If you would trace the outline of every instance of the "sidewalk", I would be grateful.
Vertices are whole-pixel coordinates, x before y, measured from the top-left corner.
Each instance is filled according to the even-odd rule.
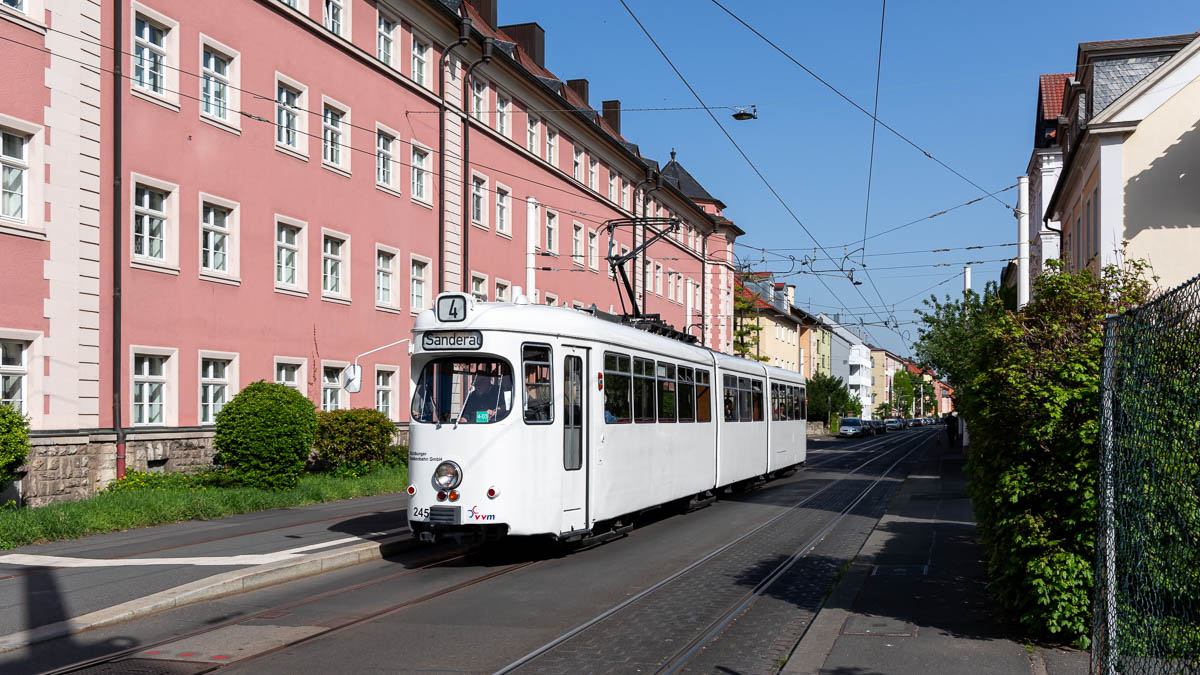
[[[0,551],[0,653],[43,640],[193,602],[210,599],[387,555],[411,543],[406,521],[407,499],[406,494],[390,494],[291,508],[241,514],[209,521],[194,521],[131,530]]]
[[[844,674],[922,675],[926,674],[1069,675],[1088,672],[1088,653],[1035,647],[1031,652],[1010,637],[1018,632],[995,615],[986,591],[987,576],[966,486],[963,451],[940,444],[929,446],[782,670],[789,675]]]

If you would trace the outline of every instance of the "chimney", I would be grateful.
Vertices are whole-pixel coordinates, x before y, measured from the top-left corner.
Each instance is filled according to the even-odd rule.
[[[617,134],[621,134],[621,105],[619,100],[602,101],[602,114],[605,121],[614,129]]]
[[[498,4],[499,0],[467,0],[468,3],[478,12],[489,27],[495,28],[498,20]]]
[[[569,88],[581,97],[585,105],[590,106],[589,97],[589,83],[587,79],[573,79],[567,81],[566,84]]]
[[[499,30],[506,34],[540,67],[544,68],[545,30],[535,22],[525,23],[499,27]]]
[[[787,298],[787,302],[790,309],[795,303],[795,292],[796,286],[788,284],[786,290]]]

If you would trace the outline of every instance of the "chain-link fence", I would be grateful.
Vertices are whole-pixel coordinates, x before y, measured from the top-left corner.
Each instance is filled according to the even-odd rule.
[[[1102,381],[1101,455],[1094,606],[1092,672],[1105,674],[1200,673],[1200,280],[1199,276],[1148,304],[1106,320]]]

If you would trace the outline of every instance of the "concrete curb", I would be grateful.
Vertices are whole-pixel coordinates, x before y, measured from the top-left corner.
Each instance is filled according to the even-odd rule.
[[[415,547],[417,543],[407,534],[352,545],[328,551],[298,556],[292,559],[222,573],[73,618],[6,635],[0,636],[0,654],[96,628],[115,624],[186,605],[233,595],[374,560]]]

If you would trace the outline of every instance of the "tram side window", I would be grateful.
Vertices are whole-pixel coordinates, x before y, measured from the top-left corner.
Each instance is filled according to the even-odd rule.
[[[655,404],[655,378],[654,361],[634,357],[633,365],[634,421],[640,423],[652,423],[656,421]]]
[[[781,396],[780,391],[782,386],[772,381],[770,390],[771,396],[771,421],[781,421],[785,419],[782,414],[781,403]]]
[[[805,420],[807,419],[807,404],[806,389],[797,388],[797,401],[798,419]]]
[[[724,406],[724,421],[729,422],[734,422],[739,421],[738,408],[738,397],[739,395],[736,376],[726,375],[723,378]]]
[[[658,362],[657,367],[657,384],[658,422],[677,422],[677,394],[676,367],[672,364]]]
[[[529,424],[549,423],[553,421],[551,351],[550,347],[541,345],[524,345],[522,353],[524,380],[524,421]]]
[[[744,422],[748,422],[753,421],[752,394],[751,383],[750,378],[739,377],[737,379],[738,391],[739,412],[738,420]]]
[[[604,356],[605,372],[604,390],[605,394],[605,423],[629,423],[632,419],[631,396],[632,383],[631,372],[631,360],[629,356],[605,352]]]
[[[799,389],[796,387],[789,387],[789,419],[794,420],[801,420],[800,409]]]
[[[758,380],[751,380],[752,398],[753,421],[764,421],[764,389],[763,382]]]
[[[694,372],[692,368],[680,366],[678,370],[678,422],[695,422],[695,397]]]
[[[708,370],[696,369],[695,374],[696,400],[696,422],[711,422],[712,417],[711,413],[712,405],[711,397],[710,374]]]

